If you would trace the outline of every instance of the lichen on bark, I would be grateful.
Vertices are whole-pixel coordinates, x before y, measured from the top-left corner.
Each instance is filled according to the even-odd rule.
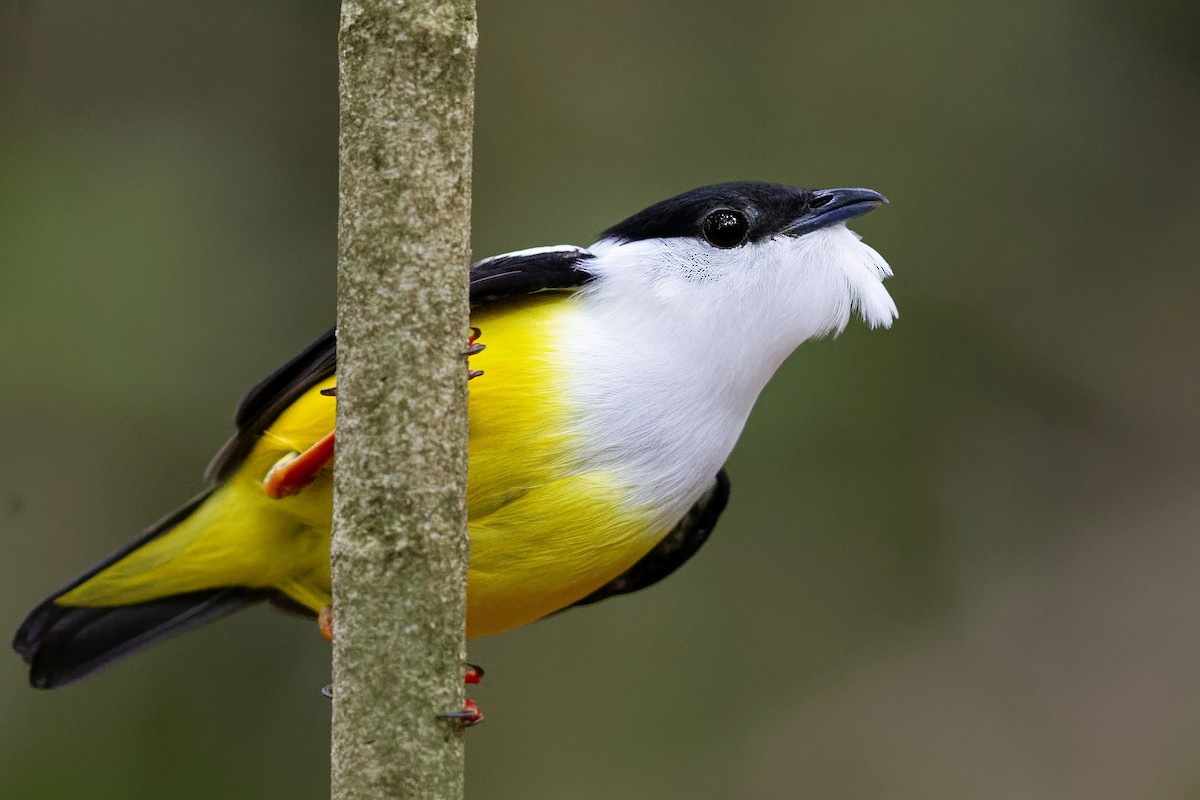
[[[466,375],[462,355],[467,335],[471,160],[476,23],[474,0],[363,0],[343,3],[339,34],[338,409],[332,558],[336,631],[333,661],[332,787],[335,800],[412,797],[459,798],[463,788],[463,743],[458,726],[435,715],[462,706],[466,563]]]

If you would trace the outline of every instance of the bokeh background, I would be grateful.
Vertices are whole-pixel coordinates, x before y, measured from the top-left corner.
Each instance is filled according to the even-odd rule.
[[[652,591],[573,612],[471,647],[489,678],[475,693],[490,717],[468,737],[471,798],[1200,798],[1200,345],[1197,221],[1200,216],[1200,5],[1169,2],[753,2],[608,0],[589,4],[481,0],[473,246],[479,256],[538,244],[590,242],[599,230],[649,203],[693,186],[732,178],[878,188],[893,203],[855,225],[894,265],[899,324],[802,347],[766,390],[730,463],[734,496],[714,539],[688,567]],[[0,631],[11,632],[34,602],[199,489],[202,466],[231,430],[231,409],[243,390],[333,322],[335,278],[337,2],[23,2],[0,5]],[[0,657],[0,796],[7,798],[319,798],[328,796],[328,647],[307,624],[259,608],[155,649],[81,684],[47,694],[28,689],[18,656]]]

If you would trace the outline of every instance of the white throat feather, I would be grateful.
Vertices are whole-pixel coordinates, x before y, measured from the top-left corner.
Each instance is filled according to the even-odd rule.
[[[780,236],[724,250],[690,238],[652,239],[629,242],[604,239],[589,248],[595,257],[586,266],[597,277],[578,293],[568,337],[569,374],[565,378],[581,441],[579,470],[607,470],[628,486],[628,502],[648,509],[659,525],[670,525],[700,496],[729,455],[762,388],[787,355],[806,340],[842,331],[856,310],[870,327],[889,327],[898,312],[882,281],[892,273],[884,258],[841,224],[796,237]]]

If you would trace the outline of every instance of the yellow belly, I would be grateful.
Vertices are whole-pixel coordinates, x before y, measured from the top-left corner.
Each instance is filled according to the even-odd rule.
[[[562,380],[573,302],[565,295],[545,294],[473,316],[488,348],[472,358],[471,366],[486,373],[470,383],[470,440],[468,506],[471,558],[468,582],[467,636],[489,635],[531,622],[578,600],[633,565],[666,532],[648,530],[647,513],[627,506],[619,478],[579,463]],[[318,393],[335,382],[332,378],[304,394],[275,421],[240,468],[186,521],[58,599],[61,604],[97,606],[133,603],[177,593],[225,585],[275,587],[316,612],[330,602],[329,538],[332,501],[332,475],[325,469],[312,484],[294,496],[272,501],[261,490],[267,471],[284,455],[303,450],[334,428],[336,400]]]

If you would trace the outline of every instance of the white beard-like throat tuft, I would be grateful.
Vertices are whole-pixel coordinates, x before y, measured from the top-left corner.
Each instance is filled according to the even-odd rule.
[[[873,248],[863,242],[860,236],[840,224],[792,240],[787,256],[811,270],[812,282],[811,288],[824,297],[829,304],[826,327],[815,334],[840,334],[844,329],[856,310],[870,328],[887,327],[899,316],[896,306],[882,281],[892,275],[892,270],[883,257]]]
[[[837,225],[798,237],[782,236],[722,251],[692,239],[661,239],[630,242],[603,240],[590,248],[597,258],[587,266],[598,278],[577,295],[569,332],[571,374],[563,379],[578,413],[576,432],[582,435],[579,470],[607,470],[628,485],[627,502],[646,508],[658,524],[672,525],[705,489],[729,455],[762,388],[786,356],[807,339],[842,332],[856,310],[870,327],[888,327],[897,315],[896,306],[881,281],[892,273],[885,259],[844,226]]]

